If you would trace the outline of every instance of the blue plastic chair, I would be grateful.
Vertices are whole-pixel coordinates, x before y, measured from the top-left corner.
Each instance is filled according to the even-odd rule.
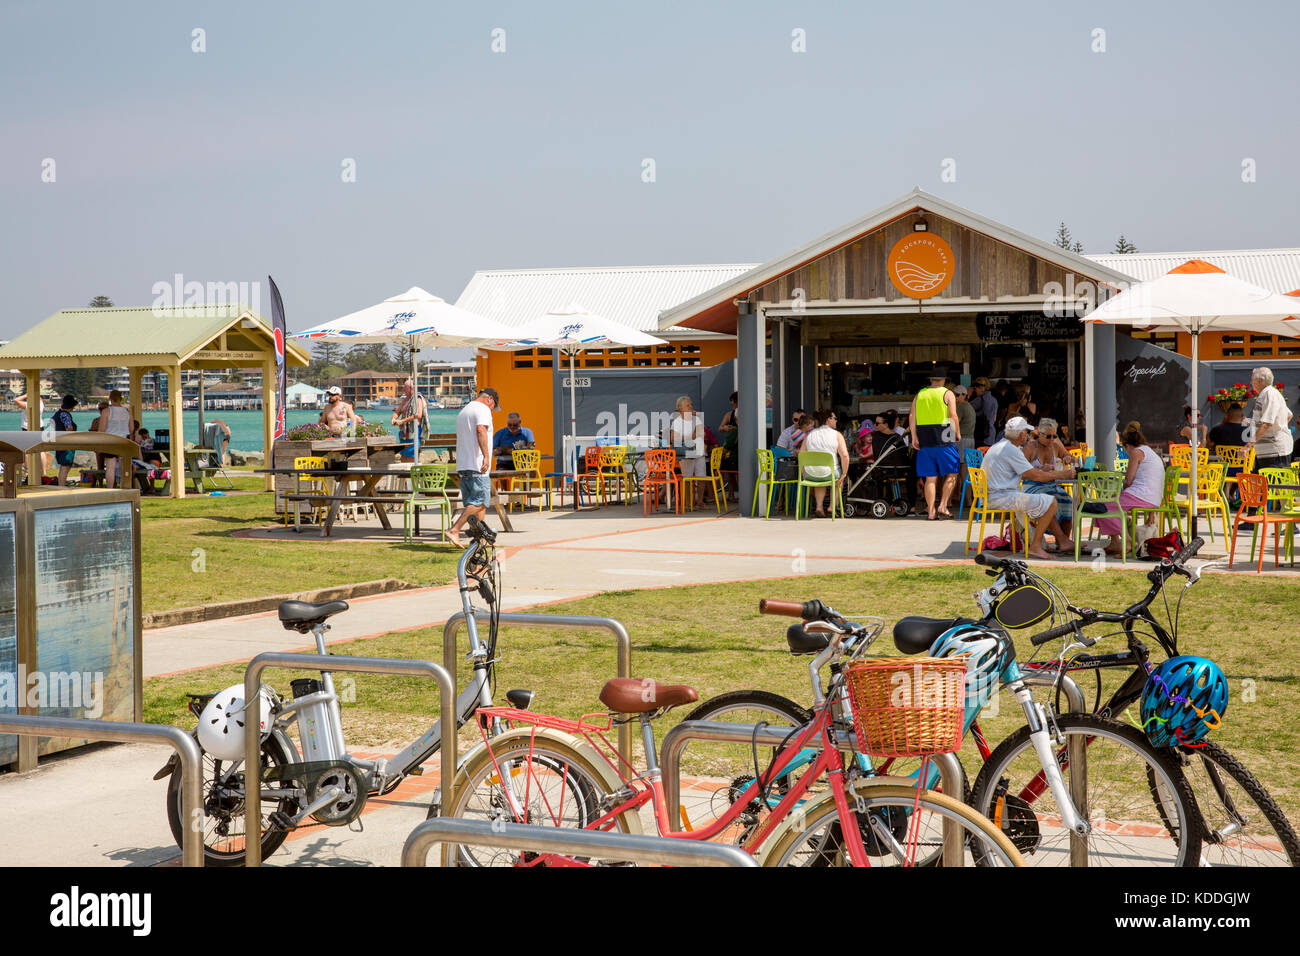
[[[962,516],[964,508],[964,501],[967,489],[970,485],[969,474],[969,469],[973,467],[982,467],[983,459],[983,452],[976,448],[964,449],[964,463],[966,467],[966,471],[959,501],[958,519]],[[976,504],[972,493],[972,506]]]

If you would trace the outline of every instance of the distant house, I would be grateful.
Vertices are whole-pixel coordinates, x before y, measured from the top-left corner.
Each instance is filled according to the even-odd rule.
[[[343,400],[357,407],[366,407],[369,403],[386,401],[392,404],[398,398],[402,384],[410,375],[406,372],[381,372],[364,370],[351,373],[324,383],[327,387],[338,385],[341,389]]]
[[[286,407],[299,409],[306,408],[318,408],[324,404],[327,390],[316,388],[306,383],[298,382],[286,388]]]

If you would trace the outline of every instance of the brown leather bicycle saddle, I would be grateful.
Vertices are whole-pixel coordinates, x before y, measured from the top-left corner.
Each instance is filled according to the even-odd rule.
[[[664,685],[650,679],[622,678],[612,678],[605,683],[599,697],[600,702],[615,713],[628,714],[646,713],[661,708],[667,709],[698,700],[698,693],[694,688],[684,685]]]

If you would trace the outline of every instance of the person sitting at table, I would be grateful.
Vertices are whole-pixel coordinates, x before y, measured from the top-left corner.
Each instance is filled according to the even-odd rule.
[[[805,452],[829,452],[834,460],[834,476],[841,486],[847,478],[849,456],[844,436],[837,428],[837,416],[833,411],[819,409],[816,414],[817,426],[806,436],[801,450]],[[822,507],[828,491],[826,486],[811,488],[815,506],[813,517],[818,518],[830,517]],[[804,477],[822,481],[830,476],[831,469],[824,466],[809,466],[804,468]]]
[[[1212,448],[1222,446],[1242,447],[1245,443],[1244,434],[1246,428],[1243,418],[1245,413],[1241,404],[1234,402],[1227,407],[1225,421],[1216,426],[1209,431],[1208,445]]]
[[[1058,423],[1053,418],[1043,417],[1022,450],[1024,457],[1035,468],[1045,471],[1055,471],[1058,463],[1065,464],[1073,459],[1060,440]],[[1042,493],[1054,495],[1057,503],[1057,519],[1062,530],[1066,536],[1072,536],[1073,498],[1058,482],[1027,479],[1022,482],[1023,490],[1032,493]]]
[[[1208,429],[1204,424],[1198,421],[1196,425],[1192,425],[1192,410],[1190,406],[1184,405],[1183,410],[1185,421],[1178,434],[1182,442],[1191,443],[1194,430],[1197,438],[1197,444],[1203,446],[1207,444]]]
[[[707,476],[708,457],[705,453],[705,427],[702,415],[695,413],[692,399],[688,396],[680,396],[675,403],[675,411],[670,420],[669,432],[670,446],[678,450],[678,459],[682,477],[703,477]]]
[[[511,412],[507,417],[507,426],[498,430],[493,435],[493,452],[497,457],[496,465],[499,470],[514,470],[512,451],[518,449],[531,449],[536,447],[533,431],[521,425],[521,415],[517,412]]]
[[[1074,473],[1071,465],[1058,471],[1047,471],[1029,464],[1021,448],[1030,440],[1031,426],[1023,417],[1013,416],[1004,423],[1004,437],[988,449],[983,460],[988,486],[988,507],[1025,513],[1035,523],[1027,551],[1030,556],[1050,561],[1050,555],[1044,550],[1044,536],[1050,532],[1054,536],[1058,553],[1074,550],[1074,540],[1062,530],[1057,519],[1057,501],[1053,495],[1021,490],[1021,479],[1048,482],[1073,479]]]
[[[321,411],[319,423],[325,426],[334,437],[341,437],[348,426],[356,426],[362,422],[356,414],[352,405],[343,400],[340,386],[331,386],[327,391],[327,406]]]
[[[1164,497],[1165,467],[1160,455],[1151,448],[1142,432],[1139,421],[1130,421],[1121,434],[1120,441],[1129,457],[1124,477],[1123,489],[1118,502],[1121,508],[1143,507],[1154,508],[1159,506]],[[1096,528],[1109,536],[1109,542],[1105,550],[1107,554],[1119,554],[1122,548],[1121,533],[1121,518],[1101,518],[1096,520]],[[1135,546],[1137,541],[1131,541],[1129,546]]]
[[[793,451],[792,440],[795,433],[800,431],[799,422],[806,414],[804,409],[798,408],[792,413],[791,424],[782,431],[778,437],[776,443],[776,447],[789,451]]]

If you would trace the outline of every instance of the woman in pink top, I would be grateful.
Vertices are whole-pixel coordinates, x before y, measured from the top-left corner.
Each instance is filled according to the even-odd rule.
[[[1164,466],[1160,458],[1148,444],[1137,421],[1131,421],[1125,429],[1120,439],[1129,457],[1123,488],[1119,500],[1120,507],[1126,510],[1133,507],[1157,507],[1161,502],[1164,492]],[[1119,554],[1121,550],[1121,518],[1102,518],[1097,520],[1096,525],[1104,533],[1109,534],[1109,542],[1105,550],[1107,554]]]

